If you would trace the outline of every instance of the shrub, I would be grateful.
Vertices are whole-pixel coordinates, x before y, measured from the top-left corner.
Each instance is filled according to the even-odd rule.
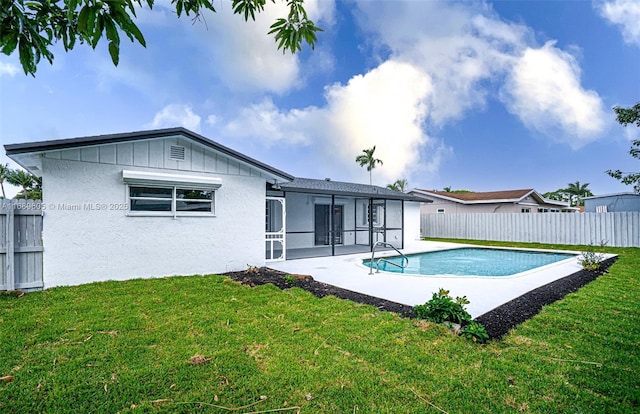
[[[456,297],[455,302],[449,294],[449,290],[440,289],[438,293],[433,293],[432,299],[424,304],[415,306],[414,311],[418,318],[437,323],[442,323],[446,321],[459,324],[471,321],[471,315],[464,309],[464,305],[469,303],[466,296],[460,297]]]
[[[414,306],[414,313],[419,319],[423,319],[437,323],[443,323],[455,330],[452,324],[463,326],[458,333],[466,338],[478,343],[484,343],[490,338],[483,325],[472,320],[471,316],[463,306],[470,303],[465,296],[453,298],[449,295],[449,291],[441,288],[437,293],[433,293],[432,299],[422,305],[418,305]]]
[[[489,339],[489,335],[483,325],[475,321],[471,321],[470,323],[462,328],[460,334],[464,337],[473,341],[473,342],[484,343]]]
[[[596,271],[600,269],[600,262],[604,259],[604,255],[596,252],[592,250],[592,246],[588,251],[583,251],[579,257],[578,256],[578,261],[584,270],[592,271]],[[606,242],[602,241],[600,245],[602,247],[606,246]]]

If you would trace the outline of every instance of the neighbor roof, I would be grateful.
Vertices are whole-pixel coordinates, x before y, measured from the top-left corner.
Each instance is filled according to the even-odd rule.
[[[11,144],[4,145],[7,156],[13,159],[23,167],[32,172],[33,166],[29,162],[35,158],[29,156],[40,154],[49,151],[78,148],[90,146],[137,141],[158,138],[164,138],[178,135],[191,140],[236,159],[241,162],[264,171],[274,176],[287,181],[295,178],[289,174],[254,159],[220,144],[185,128],[172,128],[103,135],[81,137],[75,138]]]
[[[597,195],[581,198],[584,200],[596,199],[614,197],[630,196],[632,197],[637,196],[635,197],[640,197],[640,194],[633,192],[621,192],[619,193],[614,193],[601,195]]]
[[[460,193],[418,189],[408,192],[420,196],[430,196],[456,202],[463,204],[505,203],[510,203],[519,202],[531,195],[539,201],[546,204],[556,205],[565,208],[569,208],[568,203],[560,201],[546,199],[533,189],[506,190],[502,191],[478,192]]]
[[[425,202],[424,199],[401,192],[377,186],[362,184],[334,181],[326,179],[322,180],[296,177],[293,181],[286,183],[280,184],[281,189],[286,192],[295,192],[334,195],[368,197],[390,199]]]
[[[520,190],[492,191],[490,192],[476,192],[462,193],[452,192],[436,191],[420,190],[428,193],[445,197],[452,198],[464,201],[494,201],[499,200],[503,201],[520,200],[535,191],[532,189],[522,189]]]

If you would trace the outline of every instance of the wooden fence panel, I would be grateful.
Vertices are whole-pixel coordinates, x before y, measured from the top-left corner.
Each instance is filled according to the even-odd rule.
[[[42,217],[41,202],[32,200],[0,200],[0,290],[33,289],[43,288],[43,272]]]
[[[533,214],[513,213],[433,214],[421,214],[422,237],[430,237],[525,242],[574,245],[599,245],[603,243],[615,247],[640,247],[640,212],[616,212],[612,213],[537,213]]]

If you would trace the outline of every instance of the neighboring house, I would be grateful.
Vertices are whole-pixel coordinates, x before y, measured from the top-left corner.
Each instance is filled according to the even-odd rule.
[[[414,189],[407,193],[419,197],[430,203],[421,204],[421,212],[425,214],[450,214],[473,213],[531,213],[554,212],[574,212],[578,209],[568,207],[570,203],[546,199],[533,189],[512,190],[502,191],[460,193]]]
[[[114,279],[212,273],[246,269],[248,265],[263,266],[269,260],[296,257],[370,251],[375,240],[386,240],[402,248],[406,240],[419,238],[419,200],[412,196],[378,187],[318,180],[299,179],[183,128],[169,129],[5,145],[7,155],[30,172],[42,178],[44,219],[43,228],[43,278],[45,287]]]
[[[620,193],[587,197],[583,198],[584,202],[585,212],[615,212],[636,211],[640,211],[640,195],[632,192],[626,192],[624,193]]]

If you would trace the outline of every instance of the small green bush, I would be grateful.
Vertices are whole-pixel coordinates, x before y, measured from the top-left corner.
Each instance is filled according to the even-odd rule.
[[[460,297],[456,297],[455,301],[449,294],[449,290],[440,289],[438,293],[433,293],[432,299],[424,304],[415,306],[414,311],[418,318],[437,323],[450,322],[458,324],[471,321],[471,315],[464,309],[464,305],[469,303],[466,296]]]
[[[441,288],[437,293],[433,293],[432,299],[422,305],[417,305],[413,307],[416,317],[436,323],[444,323],[453,329],[452,324],[457,324],[461,326],[459,334],[466,338],[478,343],[484,343],[490,338],[483,325],[472,320],[471,316],[463,306],[470,303],[465,296],[453,298],[449,295],[449,291]]]
[[[581,252],[581,255],[578,260],[580,264],[584,270],[595,271],[599,270],[600,266],[600,262],[604,259],[604,255],[591,251]]]
[[[472,321],[461,329],[460,334],[464,337],[473,341],[473,342],[484,343],[490,338],[484,326],[476,321]]]
[[[283,277],[286,283],[290,284],[291,285],[295,284],[296,280],[297,279],[293,276],[289,274],[288,274]]]

